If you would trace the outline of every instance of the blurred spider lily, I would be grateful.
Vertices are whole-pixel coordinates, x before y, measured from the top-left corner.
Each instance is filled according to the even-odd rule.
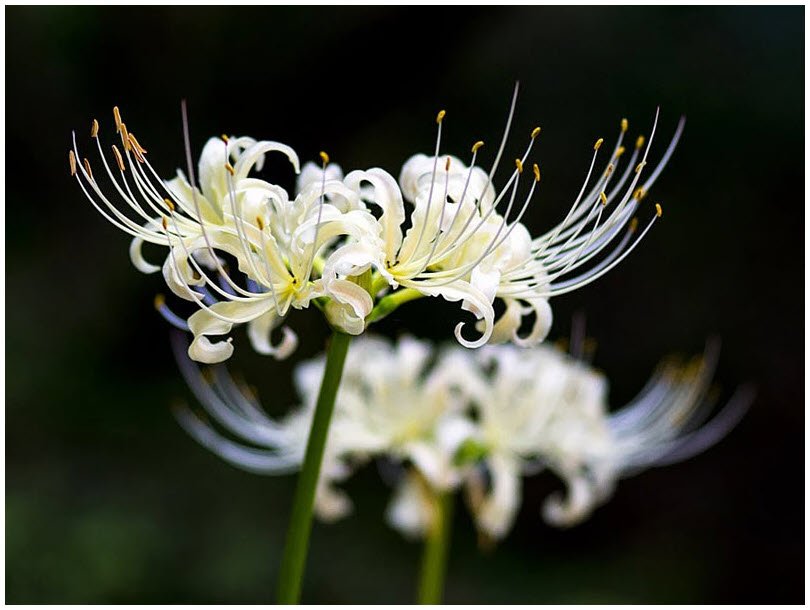
[[[585,362],[545,345],[527,351],[511,346],[489,346],[472,353],[457,346],[445,348],[433,357],[428,343],[405,337],[394,344],[372,337],[362,337],[349,354],[330,432],[315,507],[320,517],[332,521],[350,512],[351,501],[336,485],[361,464],[377,457],[399,464],[395,495],[386,514],[391,525],[408,535],[424,535],[432,520],[432,498],[436,493],[463,489],[479,530],[490,539],[500,539],[510,530],[521,502],[521,478],[547,468],[566,482],[567,494],[549,496],[543,507],[544,520],[556,526],[570,526],[584,519],[611,495],[617,480],[651,467],[685,460],[717,442],[736,424],[752,400],[750,391],[742,389],[710,420],[714,402],[710,388],[718,347],[711,343],[703,356],[682,367],[674,361],[663,363],[637,398],[613,413],[607,409],[607,378]],[[188,383],[211,419],[183,407],[177,411],[179,421],[192,436],[222,458],[240,468],[264,474],[289,472],[300,462],[323,363],[321,357],[298,366],[295,379],[303,404],[280,421],[268,417],[250,393],[236,385],[221,364],[206,375],[185,357],[182,335],[175,338],[176,354]]]
[[[290,310],[318,306],[335,329],[354,336],[407,301],[426,296],[439,296],[475,314],[480,336],[472,340],[462,336],[463,322],[455,327],[456,338],[467,347],[510,341],[526,346],[543,341],[552,322],[548,298],[579,288],[608,272],[630,253],[663,212],[658,203],[643,231],[636,232],[635,212],[674,151],[683,128],[683,119],[657,166],[642,180],[658,119],[657,114],[648,143],[641,136],[623,169],[625,119],[604,170],[594,171],[603,140],[597,140],[586,179],[562,223],[535,239],[521,222],[540,181],[540,168],[533,163],[528,192],[518,197],[525,169],[540,129],[535,129],[500,192],[493,185],[508,141],[517,95],[516,87],[501,143],[488,172],[476,165],[483,142],[473,144],[470,165],[440,152],[444,110],[437,115],[437,137],[433,156],[415,155],[404,164],[398,181],[380,168],[344,173],[322,152],[320,166],[309,162],[301,171],[297,153],[286,144],[243,137],[211,138],[203,148],[195,175],[184,104],[183,121],[188,173],[164,182],[149,162],[147,152],[114,109],[115,126],[121,142],[106,155],[95,119],[91,128],[109,189],[124,205],[115,205],[99,184],[88,159],[80,155],[74,132],[69,158],[70,171],[91,203],[108,221],[133,237],[129,253],[136,268],[148,274],[162,270],[167,285],[175,295],[194,304],[196,311],[186,320],[172,311],[161,296],[157,308],[174,325],[193,332],[189,357],[204,363],[222,362],[234,352],[230,339],[211,341],[211,337],[227,336],[235,325],[246,324],[252,345],[258,352],[284,358],[296,348],[296,334],[283,324]],[[252,176],[270,152],[284,154],[299,177],[294,198],[278,185]],[[148,262],[142,252],[144,242],[169,249],[162,266]],[[496,322],[494,299],[503,299],[506,310]],[[535,318],[527,336],[518,332],[528,315]],[[281,327],[281,338],[274,343],[270,334]]]

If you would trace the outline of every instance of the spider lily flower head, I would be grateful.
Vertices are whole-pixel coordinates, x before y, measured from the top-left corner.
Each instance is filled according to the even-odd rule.
[[[647,469],[688,459],[720,440],[740,419],[753,398],[749,389],[739,389],[724,408],[708,421],[717,397],[710,387],[719,351],[717,343],[709,342],[704,355],[683,366],[672,358],[661,366],[637,398],[615,412],[608,409],[608,378],[588,364],[553,347],[541,346],[532,350],[518,350],[512,346],[487,347],[478,354],[480,382],[470,385],[477,393],[475,404],[480,424],[475,441],[483,458],[466,479],[466,496],[480,531],[488,538],[499,539],[511,529],[521,501],[521,477],[547,467],[565,482],[568,494],[553,493],[543,504],[542,515],[549,524],[566,528],[582,521],[611,496],[618,480]]]
[[[461,483],[451,457],[460,445],[472,432],[472,425],[462,413],[466,404],[452,379],[458,378],[458,366],[468,363],[466,356],[445,358],[439,365],[430,366],[430,345],[405,337],[395,346],[384,340],[366,336],[355,342],[347,356],[316,495],[315,509],[321,519],[331,521],[348,514],[352,508],[351,500],[335,484],[348,476],[356,466],[372,458],[385,456],[414,462],[436,488],[453,488]],[[325,362],[322,356],[303,363],[296,368],[294,379],[302,403],[281,420],[270,418],[257,402],[254,394],[244,383],[236,383],[223,364],[204,370],[187,357],[186,342],[182,333],[175,333],[172,338],[175,355],[185,380],[205,412],[201,414],[184,407],[175,410],[178,420],[192,437],[224,460],[247,471],[270,475],[290,472],[302,461]]]
[[[736,424],[750,403],[751,393],[743,388],[711,419],[715,397],[709,387],[717,356],[717,345],[710,344],[703,357],[682,366],[672,359],[662,365],[636,399],[614,412],[608,409],[606,377],[587,363],[546,345],[527,350],[510,345],[488,346],[474,353],[455,345],[433,353],[427,343],[404,337],[395,344],[365,335],[356,341],[348,356],[326,448],[326,457],[315,504],[320,517],[332,521],[351,511],[351,501],[338,486],[359,465],[377,457],[400,465],[395,493],[385,515],[391,525],[411,538],[426,533],[435,512],[435,492],[463,489],[478,529],[486,539],[495,540],[507,535],[521,505],[521,478],[548,468],[565,482],[567,494],[552,494],[543,504],[542,517],[553,526],[566,527],[579,523],[610,497],[618,480],[646,469],[687,459],[717,442]],[[221,364],[206,376],[187,358],[180,338],[176,353],[185,377],[211,420],[183,409],[179,419],[192,436],[227,461],[243,469],[270,475],[291,470],[301,461],[324,358],[320,357],[298,366],[295,377],[302,404],[281,420],[270,419],[248,391],[234,383]]]
[[[199,188],[191,159],[187,121],[183,105],[188,177],[181,172],[172,180],[163,182],[147,159],[147,151],[127,128],[117,108],[113,112],[122,147],[112,145],[112,163],[101,142],[98,122],[94,120],[91,129],[101,163],[117,196],[124,204],[117,207],[99,186],[89,160],[80,156],[74,132],[73,149],[69,152],[70,170],[88,199],[109,222],[134,237],[129,251],[134,265],[144,273],[162,271],[167,285],[174,294],[197,305],[198,310],[185,322],[166,308],[165,300],[158,299],[159,310],[177,326],[189,328],[196,337],[189,348],[190,357],[209,364],[227,359],[234,350],[229,340],[212,342],[209,337],[229,334],[234,324],[248,324],[248,334],[256,351],[284,358],[296,347],[295,333],[285,326],[280,343],[271,344],[270,333],[283,322],[290,308],[306,308],[315,299],[325,297],[343,331],[358,334],[373,304],[369,294],[354,282],[330,276],[328,288],[320,274],[326,256],[337,241],[362,239],[366,243],[375,244],[377,226],[356,195],[341,183],[340,168],[331,166],[324,152],[320,171],[306,165],[297,196],[291,199],[282,187],[251,176],[251,171],[261,169],[267,153],[282,153],[299,173],[299,158],[293,149],[281,143],[242,137],[211,138],[204,147],[198,164]],[[141,252],[145,242],[169,248],[162,267],[148,262]],[[222,255],[228,255],[236,261],[236,271],[230,272]]]
[[[467,347],[510,341],[526,347],[537,344],[547,336],[552,317],[548,299],[587,285],[615,267],[635,248],[663,212],[660,203],[650,207],[648,223],[639,231],[636,216],[643,200],[672,155],[683,130],[682,118],[666,151],[648,175],[645,170],[658,122],[657,112],[649,139],[640,136],[628,155],[623,142],[629,125],[623,118],[615,144],[601,170],[596,171],[598,158],[607,150],[601,137],[594,145],[591,161],[584,183],[563,221],[545,233],[534,238],[521,222],[541,181],[540,167],[529,159],[541,128],[534,128],[523,153],[516,159],[502,189],[495,189],[494,178],[503,158],[515,108],[517,87],[501,142],[488,172],[476,164],[484,142],[473,144],[469,167],[458,158],[440,153],[445,111],[439,112],[436,145],[432,156],[416,155],[404,164],[398,183],[382,169],[350,173],[345,180],[371,208],[383,210],[379,219],[385,250],[381,253],[357,244],[333,261],[345,273],[352,274],[351,265],[373,266],[384,280],[376,288],[403,286],[424,296],[441,296],[450,301],[460,300],[463,308],[476,314],[480,336],[476,341],[461,337],[462,324],[456,327],[456,337]],[[492,304],[496,298],[503,300],[506,310],[496,322]],[[518,333],[527,316],[535,317],[530,332],[524,337]],[[528,175],[529,188],[521,190]],[[413,207],[407,215],[405,203]]]

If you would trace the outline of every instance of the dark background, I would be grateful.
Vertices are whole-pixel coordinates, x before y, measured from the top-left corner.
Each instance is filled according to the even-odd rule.
[[[534,234],[557,222],[578,190],[597,136],[612,140],[622,116],[630,118],[630,136],[649,129],[656,105],[663,107],[655,159],[683,113],[689,117],[683,142],[648,200],[664,203],[664,219],[618,270],[585,289],[556,299],[553,338],[568,335],[572,313],[583,309],[599,346],[595,361],[611,378],[611,402],[618,407],[641,387],[658,360],[669,352],[697,353],[710,333],[724,339],[718,374],[726,398],[740,382],[755,382],[758,392],[754,407],[730,437],[698,458],[623,481],[612,501],[579,527],[564,532],[545,526],[537,514],[543,497],[560,484],[548,475],[525,480],[523,508],[512,534],[493,552],[480,553],[465,508],[457,511],[446,596],[448,602],[802,602],[804,565],[803,336],[803,8],[679,8],[353,9],[28,8],[6,8],[6,592],[8,603],[185,602],[264,603],[272,598],[294,479],[248,475],[219,462],[187,437],[169,415],[172,402],[189,398],[171,357],[165,324],[152,309],[153,293],[164,290],[159,276],[142,276],[128,263],[128,239],[96,214],[67,174],[70,129],[76,128],[86,149],[89,121],[96,116],[112,143],[112,105],[118,104],[159,171],[168,178],[183,161],[178,100],[189,98],[193,148],[222,132],[283,141],[311,160],[324,148],[346,169],[381,166],[396,175],[407,156],[433,147],[435,111],[446,107],[446,150],[462,155],[478,137],[495,146],[515,79],[522,82],[513,147],[517,151],[535,123],[544,128],[536,149],[545,180],[525,221]],[[354,516],[336,525],[315,525],[304,598],[308,602],[411,602],[420,548],[386,527],[381,517],[390,491],[370,466],[346,485],[357,505]],[[288,375],[296,362],[321,350],[327,330],[315,311],[290,318],[303,343],[288,363],[252,355],[242,334],[232,366],[256,385],[272,413],[295,402]],[[459,310],[427,300],[408,305],[378,328],[391,336],[403,331],[438,339],[450,338]],[[279,164],[279,181],[291,185],[291,172]]]

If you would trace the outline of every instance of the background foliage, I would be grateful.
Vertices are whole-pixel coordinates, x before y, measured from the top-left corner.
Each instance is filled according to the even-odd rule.
[[[170,355],[165,323],[152,310],[152,294],[163,289],[161,279],[139,275],[128,263],[126,239],[95,213],[68,177],[66,155],[73,127],[82,137],[94,116],[110,134],[114,103],[167,178],[182,162],[179,99],[189,99],[194,147],[222,131],[291,143],[305,160],[324,148],[347,169],[381,166],[395,173],[409,155],[432,147],[435,111],[447,108],[447,150],[462,154],[478,137],[495,144],[516,78],[522,83],[513,147],[537,124],[544,126],[537,152],[545,180],[525,223],[537,231],[559,218],[580,186],[595,138],[614,136],[621,116],[629,116],[632,135],[649,127],[656,105],[663,107],[659,155],[681,112],[688,116],[686,136],[648,201],[662,201],[665,217],[638,250],[616,271],[584,290],[556,299],[554,337],[567,335],[573,311],[587,312],[590,333],[600,341],[595,363],[610,375],[612,403],[619,405],[641,387],[659,358],[668,352],[698,353],[709,333],[723,337],[719,375],[726,397],[739,382],[756,382],[759,397],[747,417],[725,442],[695,460],[622,482],[613,501],[578,528],[560,532],[543,525],[537,512],[543,497],[560,483],[544,475],[526,481],[524,506],[512,535],[491,552],[479,552],[470,521],[460,509],[453,534],[447,598],[448,602],[801,602],[803,557],[802,263],[803,243],[803,8],[550,8],[476,9],[196,8],[8,8],[6,12],[6,591],[9,603],[186,602],[266,603],[271,597],[293,485],[293,478],[264,478],[235,471],[194,444],[171,419],[169,404],[189,398]],[[381,518],[389,492],[372,466],[347,484],[357,512],[342,524],[316,526],[304,599],[309,602],[406,602],[412,599],[419,548],[387,528]],[[276,414],[295,401],[288,376],[295,361],[319,352],[327,331],[314,311],[293,318],[303,343],[291,362],[278,363],[251,355],[242,335],[234,362]],[[378,329],[392,336],[404,329],[435,339],[448,338],[459,312],[432,302],[409,304]],[[290,171],[278,164],[269,173],[291,186]]]

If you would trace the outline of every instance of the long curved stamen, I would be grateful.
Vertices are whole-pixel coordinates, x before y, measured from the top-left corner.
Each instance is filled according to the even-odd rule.
[[[502,138],[486,182],[481,191],[477,199],[478,203],[478,209],[472,209],[468,217],[459,233],[460,236],[464,234],[477,213],[481,212],[480,208],[483,198],[491,184],[505,149],[511,128],[512,121],[514,116],[519,88],[519,82],[516,82]],[[456,249],[458,242],[456,241],[446,250],[442,252],[442,257],[446,256]],[[498,202],[492,204],[491,210],[495,208]],[[502,193],[508,188],[508,184],[506,184]],[[476,232],[477,228],[471,232],[472,235]],[[535,131],[532,136],[536,136]]]
[[[319,202],[318,214],[316,222],[311,252],[307,266],[305,270],[305,277],[300,278],[303,286],[309,281],[316,254],[316,250],[318,249],[317,240],[321,224],[322,214],[325,198],[326,169],[329,163],[329,155],[325,152],[321,150],[320,155],[322,162],[322,168],[321,191]]]
[[[598,229],[604,207],[598,203],[594,206],[597,212],[593,230],[586,236],[588,238],[574,252],[570,253],[564,258],[559,261],[555,261],[554,268],[564,265],[561,270],[547,276],[545,281],[551,281],[566,274],[572,267],[587,248],[592,242],[597,229]]]
[[[226,175],[227,184],[234,221],[237,231],[237,236],[243,249],[244,254],[257,281],[264,281],[255,263],[252,248],[253,244],[248,238],[241,206],[241,199],[236,197],[232,176],[229,170]],[[262,254],[261,258],[264,262],[266,273],[265,286],[269,287],[276,311],[279,316],[283,315],[274,285],[272,271],[267,256],[266,242],[264,234],[264,227],[260,215],[256,219],[262,247]],[[230,168],[228,161],[226,142],[226,168]]]
[[[525,213],[532,198],[535,190],[540,181],[540,172],[538,164],[533,164],[533,170],[535,179],[526,198],[520,211],[510,225],[508,229],[498,242],[491,248],[491,252],[497,250],[506,240],[515,228],[520,222]]]
[[[429,277],[440,278],[452,274],[452,279],[436,286],[441,286],[458,279],[470,271],[491,252],[491,248],[496,242],[507,220],[508,215],[514,202],[518,181],[525,163],[532,149],[536,137],[539,132],[539,128],[535,128],[532,132],[529,144],[521,158],[516,159],[516,166],[503,188],[488,211],[482,217],[473,229],[464,236],[463,229],[460,235],[441,257],[445,257],[466,244],[481,228],[495,211],[500,202],[507,193],[511,191],[509,203],[501,224],[494,238],[485,250],[484,254],[476,262],[465,265],[463,272],[456,269],[432,272]],[[533,186],[530,193],[533,193]]]
[[[111,169],[103,152],[100,139],[96,128],[97,122],[94,122],[91,131],[91,135],[96,141],[98,152],[108,176],[116,190],[125,202],[140,216],[148,222],[154,222],[154,218],[150,217],[143,209],[131,191],[125,177],[125,172],[126,166],[118,149],[114,145],[112,148],[121,176],[121,180],[125,185],[127,193],[124,192]],[[120,121],[120,114],[115,107],[114,112],[119,132],[121,132],[122,144],[128,136],[125,125]],[[133,173],[136,171],[129,155],[130,142],[126,140],[127,144],[124,145],[124,150]],[[155,209],[148,197],[144,197],[153,209]],[[154,210],[160,215],[164,212],[160,210]],[[94,188],[100,196],[100,189]]]
[[[188,332],[189,328],[186,320],[176,314],[170,309],[166,303],[164,295],[159,294],[155,296],[154,303],[155,308],[162,317],[170,324],[179,330]]]
[[[269,287],[273,294],[273,298],[277,314],[280,317],[284,315],[280,306],[274,286],[272,282],[272,271],[267,256],[267,241],[264,232],[263,222],[260,216],[257,216],[256,220],[259,227],[263,257],[261,257],[264,263],[269,280]]]
[[[612,221],[617,220],[624,222],[635,209],[636,203],[632,204],[625,213],[624,207],[632,194],[637,195],[634,191],[642,170],[646,162],[646,158],[655,133],[659,114],[657,109],[650,139],[647,144],[642,160],[635,168],[635,176],[622,200],[617,206],[610,218],[601,229],[593,228],[587,238],[586,244],[593,243],[595,236],[601,246],[605,244],[618,234],[618,227],[612,228]],[[585,260],[576,261],[586,251],[579,248],[572,260],[570,253],[564,257],[565,265],[564,271],[568,271],[583,264]],[[545,255],[545,251],[551,243],[554,243],[559,232],[558,230],[556,235],[547,240],[545,244],[535,252],[535,258],[548,258],[552,260],[560,253],[560,249],[552,256]],[[603,273],[605,269],[609,269],[615,266],[611,264],[600,270],[597,275],[587,275],[594,279]],[[588,260],[599,251],[595,248],[586,254]],[[551,263],[552,268],[560,266],[561,260]],[[640,148],[643,144],[643,138],[639,138],[636,148]],[[553,277],[560,277],[563,273],[557,273]],[[564,221],[558,228],[564,226],[568,221]],[[603,241],[603,235],[608,235],[608,239]],[[638,242],[634,242],[630,249],[632,250]],[[642,233],[643,237],[651,224]],[[619,261],[625,257],[626,253],[620,257]],[[676,135],[678,138],[680,132],[676,131]],[[643,191],[637,197],[643,196]],[[661,171],[657,169],[656,175]],[[681,130],[683,125],[678,125]],[[663,161],[668,160],[668,155]],[[662,167],[660,162],[658,167]]]
[[[105,197],[103,193],[82,164],[77,166],[74,175],[86,197],[101,215],[112,224],[123,231],[133,236],[161,245],[165,245],[166,241],[159,232],[146,229],[145,227],[136,223],[125,215]],[[110,211],[117,221],[101,208],[87,190],[82,181],[82,176],[95,194]],[[74,156],[78,158],[78,150],[74,130],[73,135]],[[147,217],[150,223],[154,224],[155,220]],[[113,172],[109,171],[111,178]],[[121,190],[123,198],[126,197]]]
[[[242,248],[244,256],[247,261],[257,281],[265,281],[255,263],[252,250],[253,244],[248,238],[245,227],[245,223],[241,207],[241,198],[237,198],[235,192],[231,173],[232,167],[228,161],[227,148],[226,142],[225,154],[226,182],[232,210],[233,214],[234,225],[236,229],[238,239]],[[275,297],[275,292],[272,288],[272,276],[268,275],[266,282],[271,288],[276,305],[279,306]]]
[[[591,208],[590,202],[606,191],[608,183],[616,174],[616,168],[619,163],[620,158],[624,152],[624,148],[621,144],[626,130],[626,120],[623,120],[620,133],[608,164],[602,175],[603,179],[602,184],[598,180],[587,196],[583,198],[579,204],[575,203],[562,223],[542,236],[533,240],[533,251],[540,256],[547,247],[561,240],[566,239],[579,228],[582,216]],[[604,205],[610,204],[613,200],[620,187],[626,180],[629,175],[631,167],[635,160],[637,153],[636,149],[617,186],[605,195]]]
[[[682,116],[679,120],[675,133],[670,143],[661,159],[653,171],[642,186],[645,192],[648,191],[665,167],[674,151],[681,137],[685,127],[686,117]]]
[[[418,252],[421,244],[428,224],[430,220],[430,213],[437,169],[437,164],[441,141],[442,129],[443,120],[446,114],[445,110],[440,110],[436,117],[437,127],[437,135],[434,153],[431,180],[423,225],[413,251]]]
[[[602,179],[601,184],[597,184],[599,195],[594,197],[592,202],[584,202],[590,209],[587,217],[575,225],[570,227],[570,231],[558,234],[558,240],[562,238],[564,233],[568,233],[566,242],[559,244],[553,252],[546,254],[542,251],[535,254],[536,258],[547,258],[553,260],[557,259],[562,251],[569,251],[573,248],[577,248],[583,241],[590,243],[594,238],[599,228],[599,220],[601,217],[601,211],[607,205],[608,201],[607,197],[604,191],[610,179],[611,174],[607,174]],[[593,227],[589,230],[587,235],[580,237],[578,236],[584,228],[589,225],[593,217],[594,211],[598,209],[600,213]],[[616,215],[616,210],[608,217],[608,222]],[[553,264],[547,267],[552,268]]]
[[[550,286],[551,290],[549,291],[548,296],[558,296],[570,292],[595,280],[607,273],[626,258],[636,247],[661,215],[660,213],[656,213],[629,248],[610,264],[599,271],[590,275],[585,279],[578,283],[559,289],[552,285]]]
[[[240,289],[235,283],[231,281],[231,285],[245,293],[245,296],[239,296],[229,293],[221,288],[218,282],[211,278],[201,265],[195,258],[183,239],[178,239],[179,244],[186,258],[194,269],[201,277],[207,285],[214,289],[214,291],[220,295],[226,300],[244,302],[250,302],[255,300],[256,295]],[[172,220],[176,232],[178,231],[174,213],[172,212],[169,216]],[[217,260],[217,268],[222,269],[221,263]],[[228,275],[223,275],[224,270],[218,276],[228,278]],[[173,258],[176,269],[177,267],[177,259]],[[193,291],[186,282],[186,287],[193,292]],[[175,246],[172,246],[172,252]]]
[[[206,311],[215,318],[230,324],[239,324],[243,322],[236,318],[226,316],[214,310],[201,299],[197,292],[193,290],[179,271],[179,266],[174,249],[175,247],[169,238],[170,257],[174,268],[188,290],[187,294],[195,304]],[[213,284],[213,279],[212,281],[191,256],[187,259],[192,262],[196,269],[207,283]],[[165,216],[163,218],[163,224],[168,239],[168,222]],[[180,239],[182,247],[185,248],[185,246]]]
[[[445,212],[448,204],[448,193],[450,178],[450,157],[447,157],[445,167],[445,182],[442,207],[435,235],[433,239],[433,244],[430,251],[421,265],[418,272],[413,275],[418,275],[423,272],[432,261],[443,232],[442,228],[444,221]],[[457,209],[456,217],[459,212]]]
[[[584,274],[557,284],[559,288],[574,284],[582,280],[588,276],[598,272],[613,261],[624,249],[629,241],[631,236],[635,233],[637,227],[637,223],[632,223],[626,231],[621,241],[607,256],[590,270]]]
[[[538,131],[537,127],[532,133],[529,144],[522,157],[515,160],[516,167],[509,179],[506,183],[492,206],[481,219],[474,229],[465,236],[457,238],[444,256],[452,252],[466,243],[475,235],[488,219],[507,192],[511,190],[510,200],[500,226],[495,235],[483,252],[473,263],[469,263],[459,269],[431,272],[429,278],[445,278],[450,274],[450,278],[431,285],[437,287],[446,285],[461,278],[469,272],[491,253],[492,247],[497,241],[506,223],[515,199],[520,175],[522,174],[523,167],[530,153]],[[528,199],[532,196],[536,184],[536,180],[531,187]]]
[[[212,245],[206,229],[197,194],[196,182],[192,160],[186,100],[184,98],[181,102],[181,111],[183,128],[184,146],[193,203],[200,229],[210,256],[220,274],[227,276]]]
[[[279,428],[266,428],[248,420],[233,410],[231,406],[213,391],[211,384],[205,379],[200,368],[191,361],[186,354],[187,341],[181,333],[171,333],[172,348],[182,375],[189,387],[209,414],[221,425],[230,432],[250,442],[260,445],[272,445],[283,441],[284,437]]]
[[[602,139],[600,138],[594,146],[594,151],[590,165],[585,180],[573,205],[563,222],[559,224],[549,240],[549,242],[553,242],[557,237],[562,229],[566,226],[574,212],[578,207],[588,183],[589,183],[598,154],[599,149],[601,145]]]
[[[228,294],[219,288],[216,282],[210,279],[193,256],[186,248],[184,242],[180,241],[187,256],[198,272],[213,288],[227,299],[245,302],[255,300],[256,294],[245,290],[236,284],[224,268],[213,247],[205,226],[206,223],[202,215],[197,193],[196,180],[192,161],[186,101],[181,100],[181,109],[185,153],[193,203],[200,229],[211,259],[220,277],[224,279],[234,291],[244,296],[240,297]],[[229,165],[226,152],[226,167]],[[220,318],[226,321],[224,317]]]
[[[464,203],[475,165],[478,151],[485,143],[482,141],[476,141],[472,147],[472,157],[465,182],[464,188],[457,204],[457,210],[447,230],[443,232],[440,239],[447,241],[451,246],[453,242],[452,233],[456,223],[462,211]],[[448,248],[444,245],[438,254],[432,253],[424,268],[419,272],[421,273],[434,261],[442,260]],[[458,235],[462,234],[464,229],[462,228]]]

